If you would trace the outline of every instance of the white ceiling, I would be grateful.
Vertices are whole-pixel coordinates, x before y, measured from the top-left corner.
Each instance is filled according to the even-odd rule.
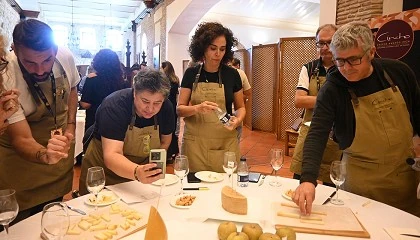
[[[16,0],[22,9],[40,11],[43,19],[49,22],[57,22],[72,23],[72,3],[73,5],[73,21],[77,24],[88,24],[114,26],[126,28],[145,7],[142,0],[57,0]],[[250,22],[257,25],[267,27],[284,26],[285,22],[314,25],[318,25],[320,4],[320,0],[221,0],[209,11],[209,16],[216,18],[226,17],[242,19],[254,19]]]

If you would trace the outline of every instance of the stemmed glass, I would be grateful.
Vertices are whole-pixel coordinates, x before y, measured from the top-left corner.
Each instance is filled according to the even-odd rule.
[[[12,222],[16,217],[18,213],[19,209],[19,208],[15,195],[16,191],[12,189],[7,189],[3,190],[0,190],[0,222],[4,227],[7,237],[8,235],[8,230],[10,222]]]
[[[233,173],[236,169],[237,167],[236,156],[235,152],[225,152],[224,155],[224,160],[223,167],[224,171],[228,174],[229,181],[232,185],[232,189],[233,187],[233,181],[231,178],[231,177]]]
[[[185,176],[187,176],[189,169],[188,157],[184,155],[179,155],[175,157],[174,166],[174,172],[176,176],[180,179],[181,185],[181,190],[179,194],[183,194],[183,180]]]
[[[70,221],[67,209],[67,205],[65,203],[57,202],[53,202],[44,206],[42,213],[41,226],[42,234],[48,239],[63,239],[67,232],[70,224]]]
[[[272,186],[276,187],[280,187],[281,185],[280,181],[278,179],[277,171],[280,170],[284,163],[283,151],[282,149],[274,148],[270,150],[270,155],[269,153],[270,158],[270,162],[272,167],[274,170],[275,180],[270,181],[269,184]]]
[[[92,167],[88,169],[86,181],[86,185],[89,192],[95,195],[95,211],[97,210],[98,200],[98,195],[100,191],[104,188],[105,184],[105,176],[104,171],[102,167]]]
[[[330,201],[332,204],[339,205],[344,205],[344,202],[340,199],[338,199],[338,191],[340,186],[344,183],[346,176],[346,166],[345,162],[339,161],[334,161],[331,163],[330,174],[330,178],[332,181],[336,186],[336,198],[331,199]]]

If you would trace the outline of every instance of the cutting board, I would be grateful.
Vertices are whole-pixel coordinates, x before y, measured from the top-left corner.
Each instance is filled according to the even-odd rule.
[[[299,216],[300,214],[299,208],[293,204],[286,205],[276,202],[272,204],[273,219],[276,228],[285,227],[293,228],[297,232],[305,233],[326,235],[343,236],[365,238],[370,238],[370,235],[362,224],[357,218],[350,208],[344,207],[313,205],[311,217],[323,220],[317,221],[303,221],[298,218],[294,218],[283,216],[278,216],[279,212],[286,215]]]

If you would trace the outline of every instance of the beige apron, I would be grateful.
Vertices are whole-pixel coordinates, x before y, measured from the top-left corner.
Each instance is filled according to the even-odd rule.
[[[331,162],[336,161],[341,159],[342,152],[339,148],[339,145],[330,138],[329,138],[326,145],[322,159],[318,179],[324,182],[332,183],[330,177],[330,168]],[[300,128],[299,133],[290,168],[291,171],[295,173],[300,175],[302,170],[303,150],[305,140],[307,135],[309,131],[309,127],[303,124],[302,124]],[[319,90],[324,84],[326,80],[326,76],[320,76],[318,71],[317,75],[313,75],[311,80],[309,84],[309,96],[317,96]],[[312,119],[313,113],[313,109],[305,109],[305,113],[303,119],[303,123],[310,122]]]
[[[203,171],[206,170],[218,172],[224,172],[223,167],[224,152],[231,151],[236,153],[237,160],[239,163],[240,154],[237,136],[237,131],[231,131],[225,128],[223,124],[219,120],[215,113],[197,114],[184,118],[185,123],[182,148],[181,153],[188,156],[190,169],[191,172]],[[196,105],[206,101],[216,102],[221,110],[226,111],[225,102],[224,87],[222,83],[221,74],[219,69],[219,83],[198,82],[199,77],[202,69],[202,64],[196,76],[191,95],[191,104]]]
[[[15,189],[20,211],[27,209],[48,201],[61,197],[70,192],[72,187],[74,156],[74,141],[72,142],[67,159],[61,159],[57,164],[51,165],[36,163],[25,160],[18,155],[10,144],[9,137],[5,134],[0,137],[0,189],[11,188]],[[41,145],[47,146],[48,141],[51,137],[51,131],[54,130],[54,118],[43,103],[37,100],[38,104],[35,112],[26,117],[30,127],[33,138]],[[57,127],[64,130],[67,125],[68,101],[70,90],[68,79],[60,64],[62,72],[62,77],[55,78],[57,91],[56,109]],[[38,83],[49,103],[53,103],[53,100],[50,80]],[[54,105],[51,104],[52,108],[54,112]],[[32,97],[38,98],[36,95]]]
[[[157,115],[154,116],[154,126],[150,126],[142,128],[138,128],[134,126],[136,117],[135,111],[133,106],[131,121],[126,132],[124,141],[123,152],[124,156],[128,158],[131,161],[138,164],[145,164],[149,162],[149,157],[150,149],[155,149],[160,148],[161,144],[160,143],[159,127],[157,121]],[[105,166],[103,156],[103,151],[101,141],[93,137],[88,147],[82,163],[82,168],[79,183],[79,191],[82,195],[88,193],[86,186],[86,179],[87,169],[94,166],[100,166],[104,168],[106,179],[106,185],[112,185],[124,182],[131,181],[131,180],[119,176]]]
[[[416,215],[420,218],[420,200],[416,199],[417,180],[415,171],[406,162],[406,158],[413,157],[412,144],[413,130],[405,102],[398,88],[391,80],[386,72],[384,72],[387,81],[390,83],[391,87],[363,97],[356,97],[353,91],[349,89],[352,99],[352,103],[355,115],[355,120],[356,126],[354,139],[350,147],[344,150],[343,161],[347,161],[347,177],[344,184],[345,190],[373,199],[398,208]]]

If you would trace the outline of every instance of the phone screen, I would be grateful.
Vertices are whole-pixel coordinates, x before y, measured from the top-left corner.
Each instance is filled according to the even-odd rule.
[[[251,172],[249,174],[249,182],[258,183],[259,181],[259,179],[261,175],[261,173]]]

